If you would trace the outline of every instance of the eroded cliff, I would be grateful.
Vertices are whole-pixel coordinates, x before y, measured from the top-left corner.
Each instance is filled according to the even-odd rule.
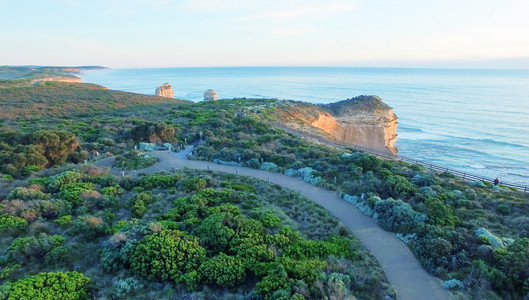
[[[383,152],[389,152],[396,155],[395,143],[397,136],[396,130],[397,126],[397,116],[393,113],[393,109],[386,104],[377,96],[360,96],[358,97],[325,105],[315,105],[292,102],[293,105],[283,112],[283,117],[289,116],[283,119],[286,126],[297,130],[305,131],[315,134],[325,135],[323,132],[327,133],[327,137],[346,143],[360,146]]]
[[[31,83],[39,83],[53,81],[61,82],[80,83],[82,82],[82,79],[76,76],[65,76],[55,75],[51,75],[51,76],[39,78],[31,80]]]

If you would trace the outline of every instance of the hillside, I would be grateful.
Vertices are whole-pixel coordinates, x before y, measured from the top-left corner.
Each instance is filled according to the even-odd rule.
[[[81,84],[50,81],[25,87],[2,86],[0,82],[0,120],[7,122],[16,119],[21,119],[38,118],[48,116],[58,117],[61,116],[75,116],[79,114],[89,114],[136,106],[169,103],[190,103],[192,102],[172,99],[171,102],[161,97],[157,97],[110,90],[101,86],[90,84]]]

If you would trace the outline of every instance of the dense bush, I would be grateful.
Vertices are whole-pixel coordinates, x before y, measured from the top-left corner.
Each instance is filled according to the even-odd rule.
[[[197,191],[206,187],[207,185],[207,180],[206,178],[196,177],[186,178],[183,184],[184,184],[184,190],[189,192],[190,191]]]
[[[182,179],[182,176],[179,174],[167,175],[153,174],[155,175],[150,175],[142,177],[139,183],[139,185],[147,189],[152,189],[157,187],[162,188],[167,188],[175,186],[178,181]]]
[[[104,221],[102,217],[95,216],[89,215],[78,217],[74,222],[74,232],[84,235],[87,239],[93,239],[99,236],[104,235],[107,229],[107,225]]]
[[[453,248],[450,242],[445,239],[441,237],[425,237],[412,242],[411,247],[416,256],[420,258],[421,262],[426,269],[430,272],[435,274],[438,267],[448,268],[451,261],[451,255]]]
[[[80,182],[82,175],[81,173],[73,171],[68,171],[61,173],[52,177],[48,178],[45,182],[46,187],[52,192],[56,192],[61,190],[62,188],[68,184],[76,183]]]
[[[21,237],[16,239],[11,245],[8,251],[9,260],[18,263],[23,264],[41,260],[51,251],[64,243],[65,238],[59,235],[55,235],[49,236],[45,233],[41,233],[37,236]]]
[[[494,258],[493,265],[505,275],[505,280],[501,286],[506,287],[511,291],[514,291],[513,296],[520,295],[524,295],[529,296],[529,238],[521,238],[516,240],[505,249],[494,249]]]
[[[411,233],[425,223],[428,219],[426,215],[416,212],[409,204],[399,200],[395,200],[389,197],[388,199],[379,201],[375,204],[374,209],[375,213],[373,217],[381,227],[389,231],[403,233]]]
[[[72,134],[68,132],[59,130],[39,130],[34,132],[26,134],[9,131],[0,131],[0,171],[16,177],[28,175],[31,171],[35,171],[45,167],[63,163],[77,148],[79,145],[77,138]]]
[[[229,256],[223,253],[220,253],[216,256],[211,258],[203,263],[200,267],[199,271],[206,282],[213,283],[225,287],[232,287],[240,285],[244,280],[246,275],[244,263],[238,258],[233,256]]]
[[[94,191],[95,188],[93,184],[88,182],[77,182],[73,183],[69,183],[61,186],[59,195],[57,196],[61,199],[69,203],[74,207],[80,205],[83,199],[83,193],[87,192]]]
[[[152,202],[153,198],[150,192],[143,192],[138,194],[131,198],[129,205],[130,205],[132,214],[136,217],[140,218],[145,214],[146,210],[146,206]]]
[[[17,199],[28,201],[29,200],[47,200],[51,197],[49,196],[51,195],[43,193],[42,191],[30,188],[21,187],[17,187],[8,194],[7,198],[8,200]]]
[[[155,123],[151,122],[146,122],[130,129],[130,137],[134,140],[138,142],[160,143],[165,142],[175,142],[175,127],[159,122]]]
[[[440,199],[434,198],[429,198],[425,203],[428,210],[428,214],[430,223],[437,225],[446,226],[452,226],[456,224],[457,218],[453,215],[453,211],[451,206],[443,203]]]
[[[171,280],[186,283],[186,279],[193,275],[206,257],[204,248],[199,245],[199,240],[180,231],[161,230],[160,232],[148,235],[141,240],[131,258],[131,267],[133,271],[152,280]]]
[[[0,230],[17,230],[24,229],[27,227],[28,223],[25,219],[22,218],[9,215],[0,215]]]
[[[37,299],[88,299],[88,294],[86,288],[90,282],[90,278],[84,277],[83,274],[75,272],[58,272],[54,273],[51,272],[47,273],[40,273],[36,275],[27,277],[13,283],[6,283],[0,287],[0,297],[10,300]]]

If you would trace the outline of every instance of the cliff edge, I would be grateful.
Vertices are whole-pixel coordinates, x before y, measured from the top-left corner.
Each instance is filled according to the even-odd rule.
[[[398,118],[393,112],[393,108],[384,103],[379,96],[359,96],[357,97],[325,105],[316,105],[297,102],[292,102],[287,109],[281,109],[280,116],[282,122],[286,126],[299,131],[315,134],[349,144],[370,148],[377,151],[396,154],[397,150],[395,144],[397,137],[396,131]]]
[[[327,132],[337,140],[348,143],[359,145],[377,150],[387,150],[392,153],[396,154],[395,144],[397,136],[396,131],[398,117],[393,113],[393,109],[386,104],[377,96],[361,96],[354,98],[326,105],[323,108],[329,112],[320,112],[318,119],[314,121],[311,125]]]

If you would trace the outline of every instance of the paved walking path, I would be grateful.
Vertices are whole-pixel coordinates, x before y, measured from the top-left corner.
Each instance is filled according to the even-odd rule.
[[[180,153],[154,152],[154,154],[160,158],[160,162],[150,167],[136,171],[140,173],[153,173],[161,171],[169,171],[173,168],[186,168],[217,171],[262,179],[289,189],[300,192],[300,194],[324,207],[342,221],[378,260],[390,282],[395,288],[399,299],[409,300],[454,299],[453,295],[442,288],[441,280],[431,275],[422,267],[406,245],[393,234],[380,228],[373,219],[364,215],[355,207],[341,199],[336,193],[313,186],[299,179],[281,174],[248,168],[219,165],[211,162],[187,160],[186,155],[192,151],[192,145]],[[107,158],[94,163],[99,167],[111,167],[114,158]],[[111,169],[111,173],[117,175],[121,174],[120,170]]]

